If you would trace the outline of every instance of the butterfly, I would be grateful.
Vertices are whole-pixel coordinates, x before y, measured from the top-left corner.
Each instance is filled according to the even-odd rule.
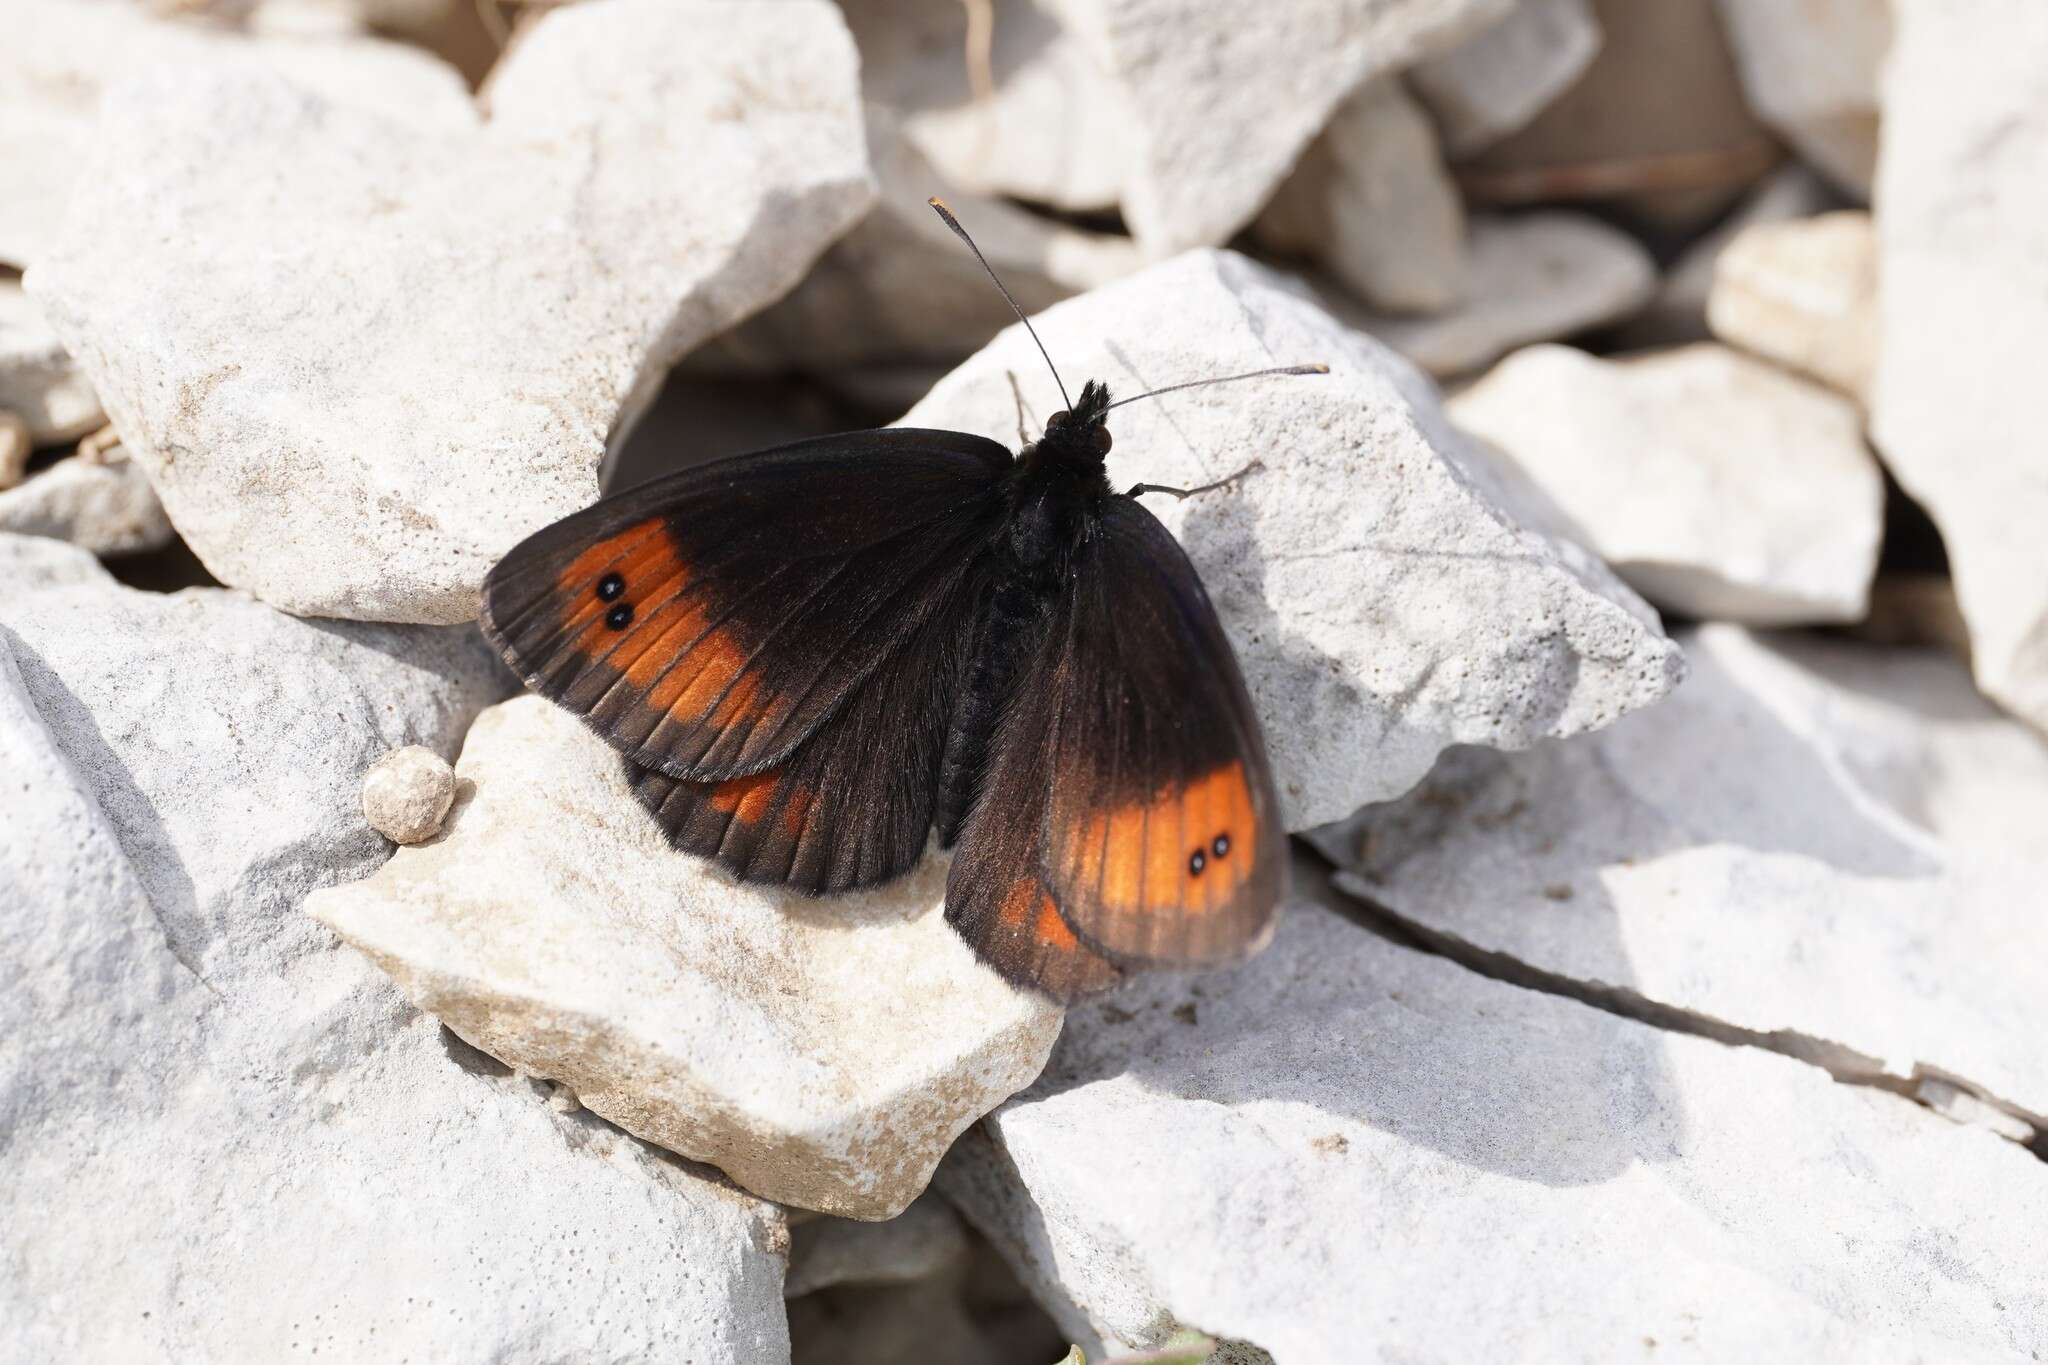
[[[575,713],[625,757],[631,790],[676,847],[717,861],[740,879],[821,894],[872,886],[907,872],[923,855],[932,832],[954,853],[944,915],[980,958],[1012,982],[1066,1002],[1110,988],[1138,967],[1219,965],[1250,955],[1270,936],[1286,885],[1286,841],[1260,727],[1235,659],[1198,575],[1172,535],[1138,500],[1146,492],[1199,493],[1144,484],[1117,494],[1107,480],[1109,390],[1093,380],[1015,454],[984,436],[897,427],[816,438],[685,470],[612,495],[528,537],[494,567],[483,586],[482,629],[531,688]],[[979,259],[981,253],[945,206],[931,203]],[[1258,374],[1323,372],[1324,366],[1292,366]]]

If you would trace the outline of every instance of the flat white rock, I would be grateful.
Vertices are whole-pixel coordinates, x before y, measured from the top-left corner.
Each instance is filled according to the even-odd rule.
[[[2009,1361],[2048,1349],[2048,1185],[2034,1156],[1991,1133],[1954,1126],[1896,1096],[1836,1084],[1823,1071],[1783,1057],[1674,1034],[1491,979],[1395,945],[1311,903],[1289,907],[1272,948],[1242,968],[1195,979],[1149,978],[1114,1000],[1076,1010],[1042,1081],[976,1127],[941,1167],[938,1184],[1010,1259],[1087,1353],[1156,1343],[1181,1324],[1264,1349],[1278,1365],[1348,1365],[1359,1360]]]
[[[674,851],[628,790],[621,758],[568,712],[530,695],[491,709],[472,727],[457,769],[463,790],[438,842],[401,851],[369,880],[312,896],[306,908],[386,969],[411,999],[478,1047],[525,1072],[566,1084],[588,1108],[660,1146],[717,1166],[750,1191],[787,1204],[868,1219],[891,1218],[912,1202],[959,1131],[1039,1074],[1063,1013],[1043,998],[1014,990],[975,956],[942,920],[946,859],[931,857],[905,879],[871,892],[827,899],[739,884],[707,860]]]
[[[1306,256],[1323,265],[1371,306],[1396,312],[1438,313],[1457,304],[1466,290],[1465,221],[1462,202],[1439,153],[1431,123],[1397,77],[1370,80],[1337,108],[1327,128],[1303,155],[1254,225],[1255,235],[1272,250]]]
[[[1815,217],[1746,227],[1719,253],[1707,306],[1707,320],[1718,338],[1813,378],[1859,401],[1866,397],[1878,349],[1877,242],[1869,213],[1841,210]]]
[[[1447,51],[1412,66],[1405,76],[1436,122],[1446,151],[1455,157],[1477,152],[1526,125],[1585,71],[1600,49],[1603,34],[1590,0],[1521,0],[1506,17]]]
[[[1584,741],[1507,758],[1473,752],[1449,758],[1413,795],[1360,813],[1350,831],[1320,841],[1357,873],[1344,883],[1426,930],[1533,967],[1761,1035],[1783,1032],[1841,1074],[1911,1083],[1926,1074],[1956,1078],[2028,1116],[2048,1116],[2048,1064],[2036,1042],[2048,1032],[2048,929],[2039,912],[2048,863],[2037,836],[2048,816],[2048,745],[1974,696],[1962,666],[1939,652],[1765,637],[1717,625],[1687,640],[1694,673],[1667,704]]]
[[[62,220],[74,188],[86,179],[95,163],[96,129],[102,92],[154,68],[170,68],[182,80],[200,81],[213,71],[271,72],[335,101],[420,128],[461,129],[477,121],[461,76],[450,66],[415,48],[362,36],[345,25],[301,25],[282,31],[167,17],[162,6],[132,3],[78,3],[74,0],[7,0],[6,43],[0,46],[0,219],[0,262],[24,268],[63,244]]]
[[[1581,539],[1649,600],[1692,617],[1769,624],[1851,621],[1863,616],[1882,532],[1883,486],[1877,463],[1862,444],[1860,416],[1849,400],[1719,345],[1703,344],[1615,362],[1562,346],[1533,347],[1514,354],[1447,405],[1453,422],[1507,457],[1552,500]]]
[[[1331,292],[1325,302],[1347,325],[1366,331],[1437,378],[1472,374],[1520,346],[1562,338],[1629,317],[1650,298],[1656,286],[1656,267],[1648,252],[1629,235],[1590,217],[1568,212],[1544,211],[1509,217],[1476,214],[1468,223],[1464,302],[1434,316],[1400,317],[1370,310]]]
[[[1121,207],[1133,235],[1152,257],[1225,241],[1250,221],[1342,101],[1371,77],[1394,71],[1448,48],[1510,10],[1513,0],[1297,0],[1257,11],[1201,0],[1052,0],[1068,29],[1121,93],[1133,124],[1134,144]]]
[[[104,416],[92,387],[18,281],[0,279],[0,408],[21,418],[32,441],[39,445],[55,444],[77,439],[104,424]]]
[[[2048,353],[2048,258],[2041,250],[2039,224],[2048,220],[2048,102],[2042,99],[2041,71],[2048,70],[2048,9],[2025,0],[1990,0],[1968,8],[1902,0],[1886,84],[1879,218],[1881,355],[1871,401],[1873,436],[1885,463],[1941,527],[1970,634],[1976,677],[1989,696],[2048,731],[2048,535],[2048,467],[2038,422],[2039,356]]]
[[[1808,162],[1844,189],[1868,201],[1878,158],[1880,74],[1892,35],[1892,0],[1716,0],[1745,92],[1755,111]]]
[[[984,344],[1016,317],[973,254],[951,233],[927,202],[936,195],[948,203],[1020,305],[1030,311],[1137,270],[1143,259],[1129,238],[1070,227],[998,198],[954,192],[906,136],[903,117],[883,105],[868,104],[866,124],[870,160],[880,196],[868,216],[829,249],[790,294],[707,345],[690,361],[694,369],[835,371],[870,365],[948,364]]]
[[[1226,489],[1182,502],[1153,497],[1145,504],[1178,536],[1206,585],[1261,715],[1288,828],[1318,824],[1412,785],[1450,743],[1515,748],[1597,727],[1661,697],[1679,678],[1683,662],[1644,605],[1594,561],[1528,530],[1477,486],[1426,378],[1371,339],[1343,327],[1276,274],[1230,252],[1196,251],[1052,308],[1033,321],[1073,388],[1094,377],[1125,398],[1152,387],[1291,363],[1327,362],[1329,375],[1246,381],[1138,402],[1114,413],[1110,483],[1122,490],[1141,480],[1188,488],[1226,476],[1256,458],[1264,466]],[[1036,427],[1063,404],[1030,339],[1015,325],[939,384],[902,424],[971,431],[1014,444],[1017,418],[1008,373],[1016,374]]]
[[[907,137],[944,180],[969,192],[1086,212],[1116,207],[1133,158],[1134,125],[1121,90],[1043,0],[1009,0],[989,7],[987,90],[978,89],[977,56],[968,50],[973,29],[967,5],[932,5],[920,0],[845,0],[841,6],[861,50],[863,88],[869,100],[886,105],[900,117]]]
[[[140,467],[117,450],[109,459],[70,456],[35,472],[21,485],[0,491],[0,532],[57,538],[100,555],[119,555],[156,549],[169,544],[174,534],[158,497]]]
[[[628,424],[681,352],[779,296],[870,203],[851,41],[829,4],[603,0],[546,15],[493,74],[487,126],[430,132],[313,95],[271,76],[159,72],[113,91],[64,242],[29,273],[28,286],[85,369],[187,541],[215,576],[294,613],[448,623],[473,618],[484,572],[522,536],[593,500],[608,436]]]
[[[474,631],[302,621],[221,589],[164,596],[120,588],[83,552],[55,541],[0,537],[0,574],[39,585],[0,596],[0,829],[0,1113],[6,1114],[10,1159],[0,1167],[0,1206],[37,1212],[33,1254],[13,1257],[0,1283],[0,1355],[10,1359],[283,1359],[314,1351],[344,1359],[581,1359],[665,1355],[749,1365],[787,1352],[780,1293],[786,1233],[780,1213],[583,1115],[566,1115],[408,1006],[381,975],[298,911],[307,891],[373,871],[389,850],[357,809],[360,774],[385,749],[418,742],[448,753],[503,677]]]

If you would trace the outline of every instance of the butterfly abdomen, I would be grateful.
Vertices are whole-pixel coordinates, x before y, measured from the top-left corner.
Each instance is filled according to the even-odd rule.
[[[1050,591],[1045,584],[1019,572],[1001,578],[989,593],[973,634],[973,645],[949,729],[941,767],[936,821],[942,847],[952,844],[979,794],[990,744],[1004,702],[1040,646],[1049,620]]]

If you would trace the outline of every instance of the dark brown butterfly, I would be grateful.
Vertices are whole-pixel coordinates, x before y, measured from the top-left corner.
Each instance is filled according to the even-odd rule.
[[[1202,584],[1175,539],[1136,499],[1150,484],[1118,495],[1106,480],[1108,390],[1093,381],[1017,455],[980,436],[942,430],[884,429],[818,438],[687,470],[614,495],[529,537],[493,569],[484,586],[482,628],[530,687],[575,712],[627,758],[633,790],[678,848],[715,859],[743,879],[822,893],[871,886],[904,873],[920,858],[932,829],[957,853],[948,878],[946,919],[1007,979],[1065,1001],[1112,986],[1131,968],[1220,964],[1254,952],[1270,933],[1285,886],[1285,840],[1258,720]]]

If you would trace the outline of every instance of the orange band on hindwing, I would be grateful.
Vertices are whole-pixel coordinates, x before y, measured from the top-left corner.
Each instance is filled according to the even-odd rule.
[[[1252,795],[1242,762],[1231,762],[1181,787],[1162,790],[1147,798],[1087,813],[1061,833],[1057,862],[1064,883],[1096,891],[1101,907],[1119,913],[1172,910],[1200,916],[1223,907],[1250,875],[1258,852],[1258,832]]]

